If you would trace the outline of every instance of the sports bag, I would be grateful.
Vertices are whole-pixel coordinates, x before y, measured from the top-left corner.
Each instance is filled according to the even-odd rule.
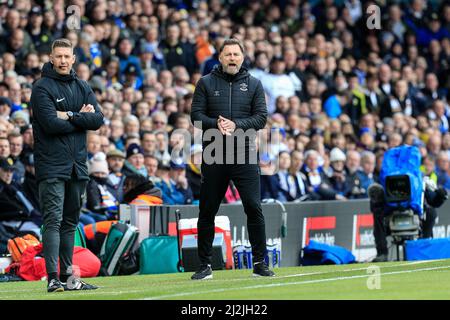
[[[140,249],[140,274],[151,274],[174,273],[182,271],[182,262],[181,257],[178,226],[179,216],[179,210],[175,210],[177,236],[172,236],[168,235],[169,215],[170,208],[166,206],[166,219],[164,220],[163,215],[164,217],[163,207],[155,207],[157,206],[151,208],[151,222],[150,231],[152,235],[141,242]],[[160,219],[160,224],[162,229],[162,233],[156,233],[156,219],[157,211],[159,211]]]
[[[14,262],[20,262],[22,257],[23,252],[25,251],[27,247],[32,246],[36,246],[40,244],[40,241],[34,236],[30,234],[27,234],[22,237],[18,237],[10,239],[8,241],[7,247],[8,251],[11,255]]]
[[[117,223],[112,225],[103,243],[99,256],[102,265],[100,275],[107,276],[123,274],[129,274],[125,271],[121,271],[121,265],[126,257],[131,254],[139,235],[137,227],[127,224],[121,223]]]

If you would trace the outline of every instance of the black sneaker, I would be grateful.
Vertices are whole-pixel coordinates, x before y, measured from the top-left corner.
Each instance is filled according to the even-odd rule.
[[[269,269],[269,267],[263,262],[257,262],[259,263],[254,263],[253,268],[253,276],[258,277],[271,277],[275,276],[275,273]]]
[[[64,292],[64,287],[60,280],[56,279],[53,279],[48,283],[47,292],[51,293],[52,292]]]
[[[73,278],[72,280],[67,282],[68,283],[62,283],[63,286],[65,291],[85,290],[93,290],[98,289],[98,287],[94,285],[89,284],[83,281],[79,278]]]
[[[386,262],[388,261],[388,257],[387,254],[380,254],[376,256],[371,262],[375,262],[373,263],[380,262]]]
[[[211,265],[207,264],[209,265],[201,265],[199,270],[191,276],[191,279],[194,280],[202,280],[211,279],[213,278]]]

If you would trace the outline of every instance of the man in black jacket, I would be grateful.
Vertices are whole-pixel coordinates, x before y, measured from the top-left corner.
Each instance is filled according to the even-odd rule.
[[[198,82],[193,98],[191,116],[192,122],[203,129],[203,161],[201,167],[202,180],[201,184],[198,227],[198,251],[200,262],[200,269],[192,276],[192,280],[212,279],[212,245],[215,233],[214,219],[231,179],[237,188],[241,198],[248,219],[247,225],[250,242],[252,246],[253,262],[253,276],[275,276],[265,263],[266,244],[265,225],[260,199],[260,170],[256,160],[256,149],[255,144],[256,130],[263,129],[267,120],[267,110],[264,91],[261,82],[250,75],[246,69],[241,67],[244,60],[244,52],[242,44],[237,39],[230,39],[223,42],[219,52],[220,66],[216,66],[211,73],[201,78]],[[207,136],[211,134],[216,138],[213,145],[221,144],[222,150],[210,156],[211,148]],[[233,148],[228,147],[231,139],[235,140],[240,135],[251,136],[244,144],[240,138]],[[245,161],[236,161],[243,153]],[[250,161],[253,154],[256,161]]]
[[[0,224],[13,234],[13,235],[18,236],[30,233],[34,234],[38,239],[40,236],[39,224],[32,222],[38,220],[41,215],[40,213],[27,196],[27,195],[23,193],[19,185],[13,181],[13,176],[15,169],[12,158],[0,158]]]
[[[43,241],[48,279],[48,292],[58,292],[66,290],[84,290],[96,288],[72,276],[72,262],[74,242],[74,234],[79,221],[80,211],[88,180],[86,140],[86,130],[98,130],[103,123],[103,115],[97,105],[94,93],[86,82],[78,79],[72,68],[75,61],[72,43],[66,39],[57,39],[52,45],[51,60],[43,66],[42,77],[34,84],[32,93],[31,102],[34,117],[33,123],[35,162],[36,177],[38,182],[40,205],[44,220]],[[58,277],[57,270],[58,256],[60,261],[60,280]]]

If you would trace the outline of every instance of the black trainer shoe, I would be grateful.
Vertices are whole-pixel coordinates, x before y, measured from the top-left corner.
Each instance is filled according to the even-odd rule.
[[[64,292],[64,287],[60,280],[56,279],[52,279],[48,284],[47,290],[49,293],[54,292]]]
[[[388,260],[388,258],[387,254],[380,254],[376,256],[371,262],[387,262]]]
[[[63,286],[65,291],[85,290],[93,290],[98,289],[98,287],[94,285],[89,284],[83,281],[79,278],[73,278],[73,279],[69,281],[66,283],[62,283]]]
[[[253,268],[253,276],[258,277],[271,277],[275,276],[275,273],[269,269],[269,267],[263,262],[257,262],[259,263],[254,263]]]
[[[199,270],[191,276],[191,279],[194,280],[202,280],[211,279],[213,278],[211,265],[207,264],[209,265],[201,265]]]

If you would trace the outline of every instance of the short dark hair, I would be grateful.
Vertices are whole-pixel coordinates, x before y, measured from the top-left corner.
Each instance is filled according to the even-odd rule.
[[[237,45],[239,46],[242,53],[244,53],[244,48],[242,44],[238,39],[232,38],[230,39],[225,39],[223,43],[219,50],[219,54],[222,53],[223,50],[225,46],[232,45]]]
[[[56,40],[52,43],[52,51],[56,48],[58,47],[69,48],[73,49],[73,45],[72,45],[71,41],[65,38],[60,38]]]

